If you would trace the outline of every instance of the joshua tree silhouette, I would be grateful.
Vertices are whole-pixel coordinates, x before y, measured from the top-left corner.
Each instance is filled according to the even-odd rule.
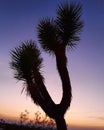
[[[42,19],[39,23],[37,28],[38,30],[38,34],[39,42],[41,46],[46,52],[51,54],[55,56],[56,60],[57,69],[62,82],[62,87],[63,93],[61,101],[59,104],[55,104],[48,92],[44,83],[44,78],[42,74],[41,73],[42,61],[43,59],[41,58],[39,49],[37,47],[35,42],[31,40],[30,41],[22,42],[20,46],[15,48],[10,52],[11,56],[11,60],[10,65],[13,70],[15,70],[14,76],[16,79],[24,81],[26,88],[27,93],[30,95],[33,100],[35,104],[39,105],[49,117],[55,119],[57,127],[58,130],[67,130],[66,124],[65,122],[64,115],[67,110],[69,107],[71,102],[72,94],[71,85],[69,75],[67,68],[66,48],[69,47],[69,49],[75,46],[80,39],[80,33],[83,27],[83,23],[81,19],[81,12],[82,8],[81,4],[77,3],[79,4],[71,3],[72,4],[64,3],[66,4],[61,4],[58,6],[55,19],[45,18]]]

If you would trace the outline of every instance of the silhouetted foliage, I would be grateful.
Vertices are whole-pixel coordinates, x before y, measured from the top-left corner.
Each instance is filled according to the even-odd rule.
[[[5,119],[0,119],[0,128],[2,128],[4,130],[53,130],[57,129],[55,127],[55,123],[53,119],[51,119],[46,115],[43,116],[39,111],[38,111],[34,113],[34,117],[32,120],[29,116],[30,113],[26,110],[25,111],[20,113],[20,118],[19,116],[20,121],[19,122],[17,121],[13,122],[4,120]]]
[[[46,115],[42,116],[42,114],[38,111],[34,113],[34,117],[32,120],[29,116],[29,112],[26,110],[23,112],[21,112],[20,117],[20,124],[23,125],[27,125],[31,127],[33,126],[37,128],[44,128],[48,129],[46,128],[51,129],[55,129],[55,124],[54,120],[50,118]]]
[[[24,81],[26,87],[25,91],[26,90],[31,97],[35,104],[39,105],[44,111],[47,115],[55,120],[57,127],[58,130],[67,130],[66,123],[64,117],[64,115],[69,107],[71,102],[72,96],[71,84],[69,74],[67,67],[66,47],[67,47],[71,48],[75,46],[80,39],[80,33],[82,29],[83,25],[83,23],[81,19],[81,13],[82,7],[80,3],[76,4],[72,2],[70,5],[68,3],[62,4],[59,5],[56,12],[56,17],[54,18],[43,18],[39,23],[37,28],[38,34],[39,42],[44,51],[54,55],[56,59],[56,64],[59,75],[62,83],[62,87],[63,93],[61,101],[59,104],[55,104],[48,92],[44,83],[44,78],[42,74],[41,75],[42,59],[40,56],[40,52],[36,45],[36,43],[32,40],[24,42],[18,47],[11,50],[11,57],[12,59],[10,65],[13,70],[15,70],[15,72],[14,76],[16,79]],[[26,115],[22,114],[21,117],[22,119],[27,120]]]

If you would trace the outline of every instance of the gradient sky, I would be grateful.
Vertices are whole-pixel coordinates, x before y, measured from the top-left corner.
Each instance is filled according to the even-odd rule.
[[[66,114],[67,122],[73,125],[77,125],[96,126],[104,126],[104,0],[80,0],[83,5],[83,9],[82,18],[84,22],[84,26],[83,31],[81,35],[81,40],[76,48],[72,50],[68,50],[67,56],[68,60],[68,67],[69,73],[71,80],[73,93],[73,97],[71,107]],[[38,23],[41,18],[49,16],[50,17],[54,17],[57,6],[60,2],[66,1],[64,0],[6,0],[0,0],[0,117],[19,117],[19,114],[26,109],[31,113],[41,109],[35,106],[29,97],[26,97],[25,93],[21,94],[22,86],[22,82],[17,82],[13,77],[13,71],[9,68],[10,57],[9,53],[11,48],[12,49],[17,46],[23,41],[31,39],[35,40],[38,44],[37,34],[37,30],[36,28]],[[60,102],[62,94],[61,84],[56,68],[55,62],[55,58],[48,55],[49,54],[42,53],[42,57],[44,58],[44,66],[42,69],[43,74],[45,78],[45,82],[48,90],[52,97],[56,103]],[[71,0],[79,2],[79,0]]]

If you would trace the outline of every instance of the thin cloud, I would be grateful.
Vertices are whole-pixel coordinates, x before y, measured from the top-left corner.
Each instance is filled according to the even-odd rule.
[[[104,121],[104,117],[102,116],[90,116],[87,118],[92,118],[102,120]]]

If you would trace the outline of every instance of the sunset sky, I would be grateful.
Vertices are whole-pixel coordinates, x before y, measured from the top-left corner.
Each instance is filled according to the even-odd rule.
[[[93,126],[104,127],[104,0],[71,0],[74,1],[81,2],[83,7],[82,14],[82,18],[84,22],[84,27],[81,36],[81,41],[79,42],[77,47],[72,50],[68,50],[67,54],[68,62],[68,68],[72,86],[73,97],[70,109],[66,113],[65,117],[68,123],[72,125],[81,126]],[[47,16],[51,17],[55,17],[55,13],[58,5],[61,1],[62,2],[67,0],[0,0],[0,118],[9,117],[13,118],[15,117],[19,117],[20,113],[27,109],[34,117],[33,113],[37,111],[37,110],[41,111],[41,109],[35,105],[30,98],[25,95],[25,93],[20,94],[23,86],[22,82],[18,82],[17,80],[13,78],[13,72],[10,68],[9,64],[10,60],[10,55],[9,53],[11,49],[18,46],[21,42],[32,39],[38,43],[37,34],[37,25],[40,19]],[[60,102],[62,95],[61,82],[58,74],[56,68],[55,58],[49,55],[42,52],[42,56],[44,59],[44,67],[42,68],[42,72],[45,78],[45,83],[49,92],[56,103]],[[70,3],[70,0],[67,1]]]

